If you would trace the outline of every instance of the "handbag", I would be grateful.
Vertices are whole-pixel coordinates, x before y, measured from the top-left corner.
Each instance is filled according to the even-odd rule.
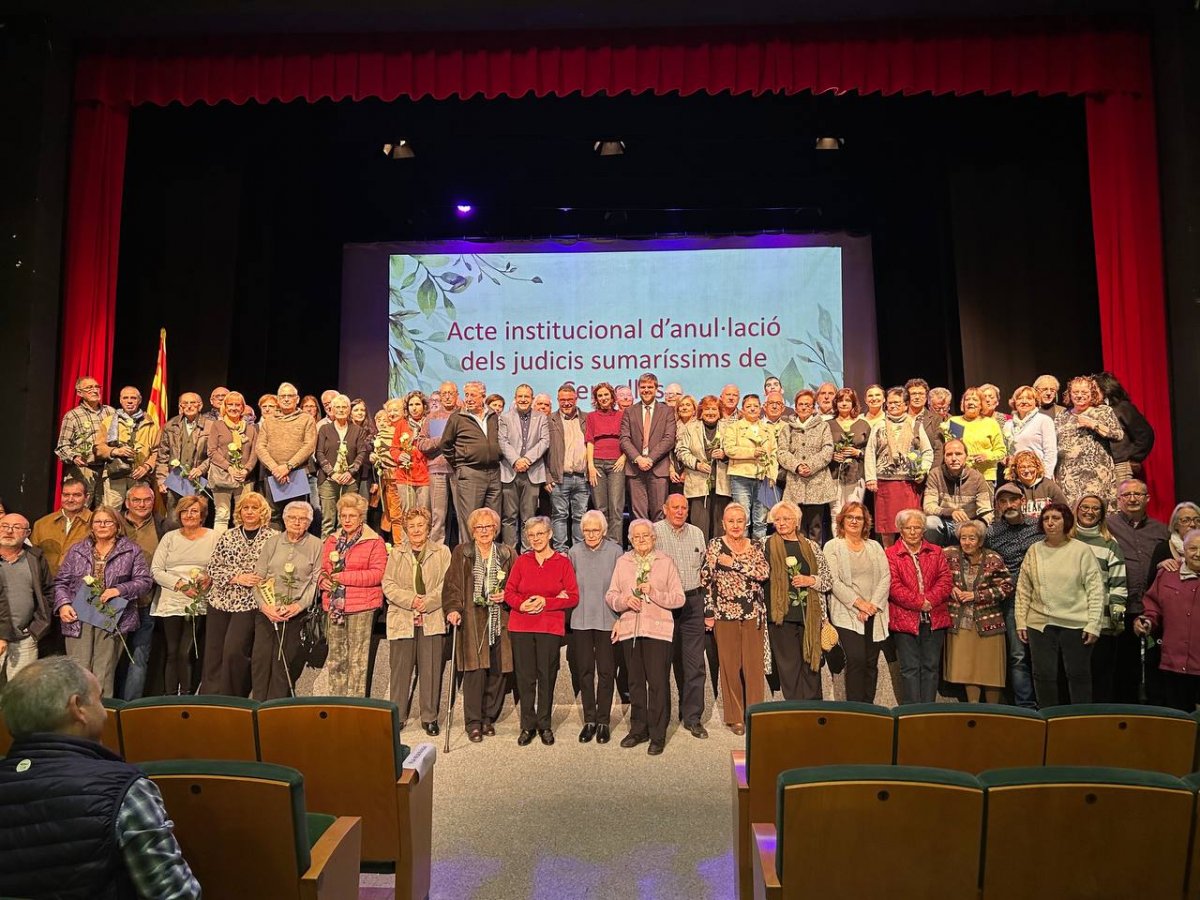
[[[327,628],[328,624],[328,614],[316,600],[301,624],[300,640],[301,645],[307,656],[307,665],[313,668],[323,668],[328,656]]]
[[[821,622],[820,635],[821,648],[823,652],[827,653],[839,644],[839,636],[836,629],[827,618],[823,617]]]

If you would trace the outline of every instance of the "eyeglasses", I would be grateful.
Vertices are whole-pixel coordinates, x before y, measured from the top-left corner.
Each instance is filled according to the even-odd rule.
[[[21,533],[30,530],[28,526],[9,524],[0,524],[0,532]]]
[[[1147,497],[1149,492],[1138,491],[1126,491],[1128,492],[1123,492],[1118,495],[1121,499]]]
[[[848,515],[844,519],[844,521],[853,522],[864,522],[864,517],[860,516]]]
[[[481,524],[474,526],[472,530],[476,532],[485,531],[491,531],[495,530],[496,526],[492,524]]]
[[[98,527],[102,526],[107,527],[117,527],[117,523],[113,521],[107,520],[96,520],[94,518],[92,523],[93,527]]]

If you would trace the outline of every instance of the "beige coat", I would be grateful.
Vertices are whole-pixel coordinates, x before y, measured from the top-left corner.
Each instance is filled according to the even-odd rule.
[[[416,558],[410,546],[406,543],[393,548],[389,556],[382,583],[384,595],[387,601],[386,635],[389,640],[410,639],[415,636],[414,625],[416,614],[412,606],[415,595],[414,582]],[[426,601],[423,616],[423,634],[428,635],[446,634],[446,625],[442,606],[444,578],[449,567],[451,555],[450,550],[443,544],[430,541],[426,545],[426,554],[421,565]]]
[[[682,466],[684,477],[684,496],[688,498],[703,497],[708,494],[708,475],[697,468],[698,463],[706,460],[703,422],[696,418],[678,427],[675,454]],[[727,498],[730,494],[727,466],[719,463],[716,468],[716,493]],[[718,439],[722,439],[724,422],[720,422],[717,429]]]

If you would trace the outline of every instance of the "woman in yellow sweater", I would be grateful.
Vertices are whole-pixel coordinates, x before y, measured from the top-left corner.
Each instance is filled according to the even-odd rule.
[[[1005,458],[1006,449],[1001,428],[993,417],[983,415],[982,395],[977,387],[969,387],[963,394],[960,401],[961,415],[950,418],[947,424],[950,438],[962,440],[967,448],[969,465],[978,471],[994,488],[997,476],[997,463]]]

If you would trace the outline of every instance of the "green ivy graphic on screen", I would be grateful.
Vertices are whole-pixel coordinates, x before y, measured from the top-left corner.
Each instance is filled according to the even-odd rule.
[[[825,305],[818,305],[817,332],[807,331],[803,339],[790,337],[786,339],[798,349],[778,373],[763,369],[764,378],[774,375],[780,379],[786,398],[792,398],[797,391],[806,388],[817,389],[820,383],[827,381],[840,386],[843,382],[843,360],[841,354],[843,338],[841,325],[835,325],[833,317]]]

